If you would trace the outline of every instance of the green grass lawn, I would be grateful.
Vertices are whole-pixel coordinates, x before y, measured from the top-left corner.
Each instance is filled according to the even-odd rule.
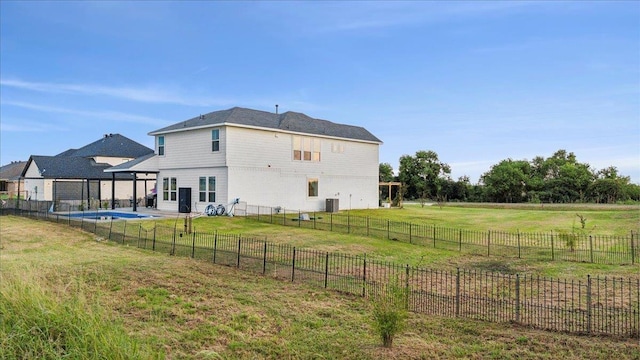
[[[217,359],[446,359],[452,358],[539,359],[638,359],[640,355],[637,340],[578,336],[534,330],[507,324],[493,324],[476,321],[410,314],[407,329],[395,340],[393,349],[383,348],[371,325],[371,307],[361,299],[288,282],[283,282],[223,266],[96,241],[93,235],[59,224],[6,216],[0,219],[0,292],[0,307],[17,302],[14,298],[6,296],[8,284],[17,280],[38,285],[53,302],[93,304],[109,323],[124,331],[143,351],[140,356],[130,355],[119,358]],[[203,220],[195,225],[201,228],[216,222],[236,231],[271,231],[272,227],[242,219],[217,218]],[[1,327],[0,343],[19,336],[39,336],[39,334],[17,333],[20,329]],[[50,322],[48,329],[56,329],[65,334],[75,334],[68,329],[76,323],[65,321]],[[0,358],[16,358],[16,354],[1,343]],[[91,353],[94,348],[88,347],[85,354]]]
[[[636,278],[640,277],[640,265],[608,265],[561,261],[550,261],[546,259],[501,257],[497,256],[472,255],[468,253],[410,244],[398,241],[318,230],[299,228],[292,222],[293,226],[283,226],[255,221],[241,217],[200,217],[193,220],[193,229],[197,232],[213,232],[217,231],[264,239],[270,242],[323,251],[355,255],[365,255],[373,259],[428,268],[454,270],[458,268],[530,274],[557,278],[576,279],[584,279],[588,276],[629,277]],[[165,226],[175,227],[179,230],[184,229],[184,218],[176,218],[157,221]],[[149,229],[153,228],[155,222],[141,221],[142,226]],[[418,205],[418,209],[410,208],[406,211],[423,211]],[[405,210],[388,210],[397,213]],[[430,209],[436,213],[440,209]]]
[[[577,205],[549,206],[545,207],[540,205],[529,206],[491,207],[480,207],[447,205],[442,207],[435,205],[422,207],[416,204],[409,204],[402,208],[363,210],[353,210],[348,213],[358,216],[367,216],[414,223],[440,226],[450,228],[483,231],[534,232],[564,231],[570,232],[581,227],[580,219],[577,214],[582,215],[586,220],[585,230],[589,233],[601,235],[629,235],[632,230],[636,232],[640,231],[640,206],[597,206]]]

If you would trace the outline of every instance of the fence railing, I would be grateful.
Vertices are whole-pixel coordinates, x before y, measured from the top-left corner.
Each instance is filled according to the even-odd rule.
[[[482,231],[456,229],[431,225],[393,221],[386,219],[350,215],[346,213],[304,212],[271,207],[247,205],[246,208],[236,210],[235,214],[259,221],[282,225],[316,229],[402,241],[414,244],[478,255],[518,258],[529,258],[542,260],[583,262],[607,264],[635,264],[640,262],[640,242],[637,232],[631,231],[625,236],[616,236],[553,232],[543,233],[509,232],[488,230]]]
[[[450,317],[468,318],[493,322],[513,322],[541,329],[584,334],[609,335],[640,338],[640,279],[588,277],[581,280],[565,280],[526,275],[457,269],[453,271],[427,269],[377,260],[362,256],[355,256],[301,248],[233,234],[190,232],[177,226],[172,227],[159,225],[154,221],[135,223],[114,219],[99,221],[78,219],[41,211],[2,209],[3,214],[13,214],[62,223],[94,233],[98,237],[118,243],[173,255],[200,259],[288,281],[309,283],[315,286],[369,298],[383,291],[391,284],[400,284],[406,288],[408,310],[419,313]]]

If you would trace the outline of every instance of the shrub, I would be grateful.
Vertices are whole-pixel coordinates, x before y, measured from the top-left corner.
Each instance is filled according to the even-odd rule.
[[[405,288],[399,285],[397,280],[384,287],[381,292],[377,293],[373,298],[372,305],[373,324],[376,331],[380,336],[384,347],[391,348],[396,335],[404,329],[408,315],[407,306],[408,295]]]

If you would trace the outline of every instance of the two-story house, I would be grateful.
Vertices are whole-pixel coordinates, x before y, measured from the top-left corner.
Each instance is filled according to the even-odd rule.
[[[315,119],[301,113],[287,112],[281,114],[235,107],[227,110],[216,111],[190,119],[150,132],[155,138],[155,158],[158,168],[157,208],[161,210],[189,212],[202,212],[208,204],[226,204],[237,198],[248,204],[312,211],[325,209],[326,199],[338,199],[340,209],[378,208],[378,180],[380,140],[364,128]]]

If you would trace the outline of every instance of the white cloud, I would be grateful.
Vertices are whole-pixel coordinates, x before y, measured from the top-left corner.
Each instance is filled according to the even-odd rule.
[[[18,79],[0,79],[0,85],[7,87],[17,88],[25,90],[48,93],[58,93],[77,94],[95,96],[106,96],[133,101],[151,103],[162,103],[192,106],[222,106],[236,103],[236,100],[232,99],[218,98],[206,96],[198,96],[187,94],[183,94],[178,90],[167,90],[154,86],[137,88],[124,86],[120,87],[115,87],[91,84],[58,83],[36,82],[25,81]]]
[[[168,124],[171,122],[161,119],[155,118],[119,112],[113,111],[94,111],[80,110],[42,105],[24,102],[8,101],[3,101],[2,106],[13,106],[44,112],[59,113],[76,115],[80,116],[100,118],[112,121],[117,121],[134,123],[149,124],[157,126],[163,126]]]

